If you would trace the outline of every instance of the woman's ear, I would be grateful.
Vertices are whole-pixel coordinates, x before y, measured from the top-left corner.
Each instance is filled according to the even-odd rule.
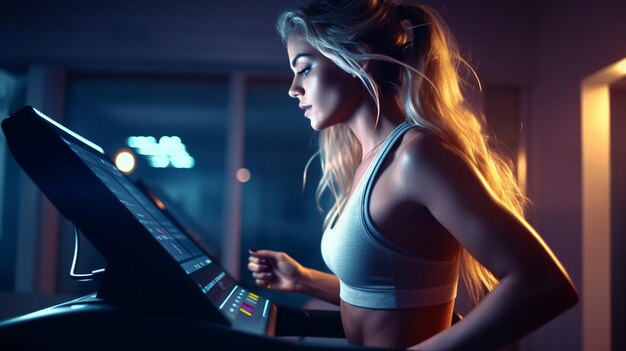
[[[412,22],[407,19],[405,19],[400,22],[406,36],[405,44],[406,43],[412,43],[414,38],[414,30],[415,26],[412,23]]]

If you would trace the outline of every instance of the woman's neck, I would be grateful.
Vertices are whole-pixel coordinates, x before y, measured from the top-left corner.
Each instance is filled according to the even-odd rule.
[[[377,112],[374,104],[366,104],[369,106],[364,106],[355,113],[354,117],[349,120],[347,124],[361,144],[362,154],[362,158],[366,157],[382,144],[382,143],[395,128],[406,119],[401,109],[394,104],[390,104],[381,106],[380,115],[377,120]]]

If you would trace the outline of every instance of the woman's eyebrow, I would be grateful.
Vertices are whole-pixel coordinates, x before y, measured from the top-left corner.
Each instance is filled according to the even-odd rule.
[[[295,67],[297,60],[302,57],[310,57],[311,55],[306,53],[303,53],[296,55],[296,57],[292,60],[291,65],[293,67]]]

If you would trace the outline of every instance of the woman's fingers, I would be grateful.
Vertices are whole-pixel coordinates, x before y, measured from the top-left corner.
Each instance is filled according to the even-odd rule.
[[[265,280],[255,279],[255,282],[257,286],[264,288],[271,288],[271,283],[269,281]]]
[[[269,259],[252,256],[249,256],[249,262],[266,265],[270,263],[271,262]]]
[[[273,261],[277,260],[281,253],[282,252],[278,252],[270,250],[265,250],[249,249],[249,253],[251,257],[255,257],[260,259],[264,259],[268,260]]]
[[[267,264],[262,264],[253,262],[249,262],[247,267],[249,271],[254,272],[266,272],[271,271],[273,270],[272,266],[271,266]]]
[[[258,273],[254,272],[256,273],[252,273],[252,275],[255,279],[262,280],[271,280],[274,276],[275,275],[271,272],[262,272]]]
[[[275,283],[277,278],[274,271],[277,263],[283,253],[269,250],[262,250],[250,249],[249,252],[250,256],[249,257],[248,270],[251,272],[257,286],[268,289],[272,289],[272,284]]]

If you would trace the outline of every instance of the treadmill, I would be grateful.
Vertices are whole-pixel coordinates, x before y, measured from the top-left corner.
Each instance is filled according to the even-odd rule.
[[[320,350],[373,349],[357,346],[310,342],[304,343],[295,338],[282,338],[280,336],[345,337],[338,311],[311,311],[280,305],[245,287],[220,267],[206,249],[196,241],[159,208],[152,199],[115,166],[99,146],[65,127],[31,106],[25,106],[2,121],[2,127],[10,150],[16,161],[65,218],[75,224],[75,229],[85,235],[107,261],[105,272],[93,272],[104,275],[98,292],[55,306],[0,322],[0,348],[8,346],[12,349],[108,349],[115,347],[167,348],[200,347],[210,350]]]

